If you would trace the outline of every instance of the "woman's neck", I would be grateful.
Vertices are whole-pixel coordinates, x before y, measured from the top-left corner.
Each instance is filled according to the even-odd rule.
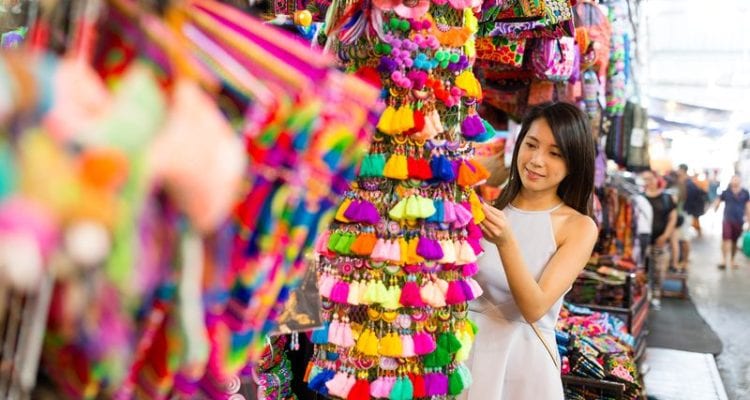
[[[543,192],[539,193],[529,192],[522,189],[516,197],[511,202],[512,206],[519,209],[529,211],[536,211],[547,210],[560,204],[562,201],[558,195],[554,192]]]

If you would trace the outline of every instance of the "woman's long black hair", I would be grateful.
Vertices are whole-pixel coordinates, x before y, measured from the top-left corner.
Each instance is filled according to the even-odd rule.
[[[562,102],[541,104],[529,110],[522,122],[521,130],[516,141],[513,154],[509,182],[503,190],[496,204],[496,208],[503,209],[514,200],[521,190],[522,184],[517,164],[519,150],[533,122],[540,118],[545,119],[552,131],[566,165],[568,174],[561,182],[557,190],[557,194],[565,204],[585,215],[592,216],[592,199],[594,184],[595,158],[595,143],[589,127],[589,121],[586,115],[575,105]]]

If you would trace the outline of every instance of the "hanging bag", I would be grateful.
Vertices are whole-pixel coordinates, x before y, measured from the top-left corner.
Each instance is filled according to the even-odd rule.
[[[575,65],[575,38],[566,36],[558,39],[539,39],[536,48],[532,54],[531,63],[534,73],[538,78],[556,81],[567,81],[572,76]]]

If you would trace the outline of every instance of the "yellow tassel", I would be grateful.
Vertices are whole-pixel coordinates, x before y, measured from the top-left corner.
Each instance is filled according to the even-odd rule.
[[[351,200],[348,198],[344,199],[344,200],[339,207],[335,216],[335,220],[345,223],[350,223],[351,221],[347,219],[344,215],[351,203]]]
[[[407,264],[412,265],[421,263],[425,261],[424,258],[417,254],[417,248],[419,240],[418,238],[413,238],[408,241],[408,245],[407,256],[405,262]]]
[[[393,332],[390,332],[380,340],[379,353],[384,356],[391,357],[400,357],[402,352],[402,345],[400,337]]]
[[[414,120],[413,111],[410,107],[406,105],[402,105],[397,111],[394,117],[395,124],[398,128],[398,133],[401,133],[413,128],[415,123]]]
[[[402,237],[398,239],[398,243],[401,257],[400,258],[400,264],[404,264],[408,263],[410,259],[410,255],[409,252],[410,250],[409,243]]]
[[[455,81],[455,85],[465,91],[467,97],[481,98],[481,87],[478,81],[471,70],[466,70],[457,77]]]
[[[392,154],[386,163],[383,171],[383,175],[388,178],[402,180],[408,179],[408,164],[406,156],[402,154]]]
[[[486,217],[483,211],[481,202],[478,197],[475,191],[470,191],[469,202],[471,206],[471,211],[474,218],[474,223],[479,224],[484,221]]]
[[[397,133],[394,129],[394,123],[397,122],[393,119],[396,115],[396,110],[393,106],[388,106],[385,111],[381,115],[379,121],[376,128],[385,134],[392,135]]]
[[[361,334],[356,344],[356,349],[365,355],[374,356],[378,356],[378,342],[377,338],[375,334],[372,330],[368,328]]]
[[[391,310],[397,310],[400,306],[399,300],[400,300],[401,291],[400,287],[396,286],[389,286],[385,295],[385,301],[380,304],[384,309]]]

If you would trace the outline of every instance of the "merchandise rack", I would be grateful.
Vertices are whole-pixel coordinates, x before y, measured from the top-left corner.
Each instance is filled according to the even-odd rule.
[[[582,377],[571,375],[563,375],[562,378],[563,385],[565,388],[572,387],[580,388],[587,392],[596,394],[600,398],[608,398],[621,399],[625,391],[625,384],[617,382]]]

